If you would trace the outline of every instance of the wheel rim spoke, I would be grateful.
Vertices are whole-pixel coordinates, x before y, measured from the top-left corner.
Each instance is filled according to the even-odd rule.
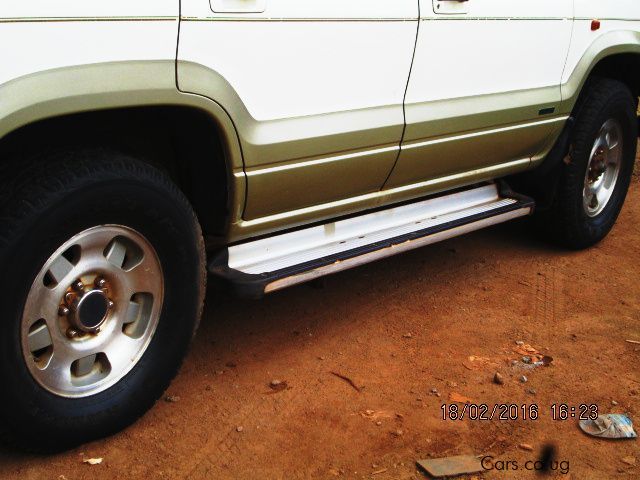
[[[96,354],[90,354],[90,355],[83,357],[79,359],[74,362],[72,367],[74,371],[74,376],[80,377],[88,375],[93,369],[96,362]]]
[[[127,249],[125,245],[117,240],[114,240],[110,245],[107,252],[105,256],[108,262],[117,267],[121,269],[124,263]]]
[[[140,317],[141,311],[141,307],[140,303],[132,300],[129,303],[126,314],[124,318],[123,323],[126,325],[136,322]]]
[[[48,325],[43,321],[40,325],[36,326],[36,328],[28,334],[28,343],[30,352],[33,353],[44,349],[48,347],[52,346],[53,342],[49,330]]]
[[[53,262],[50,267],[48,272],[56,284],[62,283],[65,278],[73,271],[74,265],[62,255],[59,255]]]
[[[152,293],[157,290],[160,279],[159,275],[161,274],[152,259],[145,257],[138,264],[126,274],[131,295],[138,293]]]

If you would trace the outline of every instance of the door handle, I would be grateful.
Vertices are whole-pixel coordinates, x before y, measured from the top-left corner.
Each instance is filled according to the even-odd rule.
[[[434,13],[439,14],[455,15],[458,14],[467,14],[469,11],[469,7],[468,0],[433,0],[433,7]]]

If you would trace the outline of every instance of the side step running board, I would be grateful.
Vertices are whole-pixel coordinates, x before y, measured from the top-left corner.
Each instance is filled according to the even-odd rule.
[[[274,236],[229,247],[212,260],[209,266],[210,273],[227,281],[239,295],[256,298],[273,291],[357,266],[419,247],[437,242],[532,213],[534,208],[533,200],[506,190],[502,194],[495,183],[334,222]]]

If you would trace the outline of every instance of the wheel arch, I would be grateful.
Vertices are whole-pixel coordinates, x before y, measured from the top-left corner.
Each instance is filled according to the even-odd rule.
[[[560,110],[564,113],[573,114],[581,105],[580,101],[591,79],[595,77],[603,77],[618,80],[626,84],[636,98],[640,95],[640,33],[626,30],[608,32],[599,37],[587,49],[569,76],[567,81],[562,86],[562,94],[563,102]]]
[[[0,86],[0,159],[20,157],[30,150],[54,147],[107,145],[134,155],[167,171],[190,199],[205,231],[213,242],[227,234],[229,224],[239,218],[244,202],[246,190],[241,149],[235,125],[224,108],[211,99],[178,91],[175,82],[175,63],[171,61],[121,62],[79,66],[46,71],[13,80]]]

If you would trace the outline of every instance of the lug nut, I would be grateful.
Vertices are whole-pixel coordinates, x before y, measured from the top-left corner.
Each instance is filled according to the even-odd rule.
[[[72,292],[67,292],[64,297],[65,302],[69,305],[73,302],[75,296],[74,295]]]
[[[115,305],[113,301],[109,300],[108,301],[107,305],[108,309],[112,309],[114,306]]]
[[[73,287],[76,291],[80,291],[84,290],[84,285],[81,280],[76,280],[78,281],[74,282]]]
[[[95,285],[96,287],[101,289],[105,287],[107,283],[105,279],[101,277],[97,277],[95,281]]]
[[[58,312],[59,316],[66,316],[69,314],[70,310],[65,306],[60,306]]]
[[[66,332],[67,337],[71,339],[76,338],[79,336],[79,332],[73,328],[68,328]]]

